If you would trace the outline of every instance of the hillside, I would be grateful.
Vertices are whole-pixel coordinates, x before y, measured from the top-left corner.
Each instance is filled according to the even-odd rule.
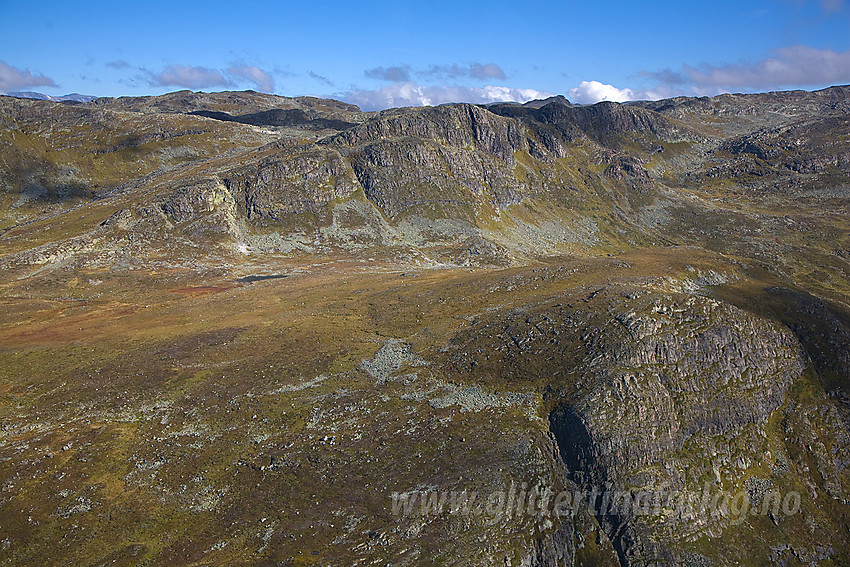
[[[526,104],[458,104],[367,113],[340,101],[246,93],[178,93],[68,103],[0,97],[0,350],[0,561],[10,565],[366,565],[841,565],[850,558],[850,86],[821,90],[580,106],[558,97]],[[522,511],[516,503],[548,492],[586,495],[564,515]],[[440,495],[477,494],[479,508],[433,510]],[[795,509],[757,513],[773,493],[799,501]],[[653,504],[614,509],[595,491]],[[732,510],[712,500],[715,494],[731,498]]]

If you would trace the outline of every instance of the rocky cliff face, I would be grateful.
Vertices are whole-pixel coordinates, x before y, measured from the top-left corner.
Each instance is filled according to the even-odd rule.
[[[584,529],[566,520],[560,525],[575,536],[597,521],[599,536],[611,552],[606,556],[624,565],[702,563],[717,555],[695,544],[708,535],[726,538],[721,555],[732,554],[738,543],[732,535],[741,523],[740,515],[710,506],[736,493],[751,515],[762,508],[765,493],[785,489],[808,474],[794,442],[787,437],[788,425],[800,415],[794,390],[811,379],[803,376],[818,351],[798,339],[803,317],[791,317],[799,330],[704,296],[699,287],[685,286],[687,293],[635,288],[626,284],[574,289],[528,306],[477,317],[471,328],[453,337],[445,351],[445,369],[455,380],[484,384],[537,384],[549,397],[549,429],[572,494],[596,494],[591,512],[595,520],[584,520]],[[836,458],[819,457],[821,479],[848,478],[844,443],[838,440]],[[830,407],[828,403],[813,411],[838,412],[824,431],[837,440],[845,437],[847,406]],[[762,525],[760,533],[778,554],[787,528],[778,512],[769,528]],[[846,483],[839,497],[831,480],[824,485],[836,503],[846,501]],[[651,514],[634,506],[643,498],[654,507]]]
[[[549,419],[570,475],[587,490],[608,485],[616,491],[667,490],[700,494],[699,479],[741,477],[734,460],[740,455],[739,438],[750,436],[753,428],[763,427],[784,402],[789,387],[803,372],[803,354],[791,333],[720,304],[689,298],[681,304],[656,298],[651,304],[617,314],[613,330],[585,330],[592,360],[584,365],[577,400],[554,410]],[[610,535],[621,556],[634,565],[650,560],[676,541],[647,543],[652,529],[632,510],[608,517]],[[666,526],[683,536],[700,517],[696,512],[689,517],[671,518]],[[748,454],[766,451],[766,443],[755,441]]]
[[[244,212],[249,221],[258,218],[282,220],[288,215],[310,212],[319,212],[335,200],[346,200],[359,188],[352,168],[336,150],[317,147],[296,147],[260,161],[256,164],[228,172],[223,181],[235,200],[244,205]]]
[[[282,241],[301,234],[311,249],[347,249],[351,241],[332,237],[341,230],[360,230],[375,251],[389,247],[420,248],[430,230],[438,259],[462,255],[475,263],[473,241],[498,253],[481,257],[481,261],[522,261],[529,256],[666,242],[697,242],[717,250],[735,250],[769,259],[777,247],[760,236],[766,230],[775,235],[793,208],[801,212],[790,217],[819,233],[841,232],[840,218],[823,218],[812,198],[828,197],[842,207],[848,178],[846,142],[840,133],[846,125],[846,100],[840,87],[819,93],[690,99],[628,105],[609,103],[577,108],[557,99],[542,105],[452,105],[420,109],[396,109],[366,116],[344,105],[310,99],[280,99],[259,95],[177,93],[153,99],[102,100],[63,110],[68,120],[103,125],[112,120],[184,120],[187,126],[173,133],[152,125],[95,153],[134,155],[148,169],[156,152],[164,156],[148,184],[163,202],[174,200],[166,188],[223,183],[230,192],[238,216],[212,232],[243,226],[231,234],[234,250],[246,245],[246,236],[255,232]],[[104,167],[92,169],[81,155],[69,154],[61,165],[46,161],[14,165],[17,177],[6,182],[24,195],[83,195]],[[261,137],[275,134],[258,128],[277,128],[282,140],[250,150],[223,154],[207,149],[176,157],[174,143],[224,134],[235,128]],[[9,120],[39,122],[40,100],[10,105]],[[346,201],[362,211],[344,227],[334,223],[334,209]],[[301,126],[330,134],[313,143],[288,138]],[[805,258],[807,244],[786,238],[795,258]],[[175,168],[175,159],[204,162],[202,169]],[[315,230],[304,229],[297,215],[312,213]],[[273,125],[273,112],[302,117]],[[724,206],[729,198],[747,200],[746,207]],[[588,227],[611,236],[602,240],[589,237]],[[184,210],[175,220],[178,227],[189,220]],[[269,116],[266,122],[237,117]],[[104,179],[96,183],[113,188],[116,182]],[[840,237],[834,253],[848,246]],[[389,221],[376,228],[375,217]],[[732,234],[720,227],[738,226]],[[47,176],[58,181],[39,182]]]

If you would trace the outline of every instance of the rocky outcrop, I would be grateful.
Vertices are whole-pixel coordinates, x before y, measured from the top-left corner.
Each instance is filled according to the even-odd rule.
[[[769,449],[764,432],[769,420],[783,408],[792,384],[801,378],[807,356],[791,330],[722,302],[695,295],[646,293],[601,288],[578,301],[561,299],[559,305],[511,311],[456,336],[448,348],[448,372],[467,380],[487,381],[494,371],[516,382],[544,379],[551,394],[550,429],[555,438],[566,475],[586,494],[594,490],[638,498],[637,494],[700,494],[709,478],[713,490],[725,490],[742,479],[753,464],[762,462]],[[671,498],[663,513],[666,530],[654,528],[653,520],[630,508],[600,508],[596,513],[622,564],[637,565],[654,560],[676,563],[677,540],[667,540],[669,532],[692,542],[701,535],[721,533],[734,520],[705,509],[678,509]],[[548,370],[548,379],[535,373]]]
[[[805,121],[791,126],[759,132],[726,141],[719,148],[736,155],[749,154],[768,164],[771,171],[779,172],[788,171],[796,173],[826,173],[831,170],[850,173],[850,144],[842,134],[850,129],[850,114]]]
[[[683,119],[691,119],[700,115],[717,117],[729,122],[743,118],[745,123],[752,120],[765,124],[791,118],[838,112],[845,113],[849,111],[848,98],[850,86],[835,86],[813,92],[795,91],[749,94],[723,94],[713,97],[679,97],[655,101],[642,101],[631,104]]]
[[[473,220],[473,214],[478,205],[477,198],[501,210],[520,201],[531,191],[520,183],[504,161],[485,152],[470,152],[416,138],[403,138],[370,143],[350,156],[354,170],[368,198],[393,219],[411,208],[418,208],[421,214],[430,207],[439,207],[436,211],[441,217],[456,218],[465,214],[467,220]]]
[[[496,115],[484,108],[468,104],[458,104],[414,109],[396,109],[383,112],[366,123],[326,139],[320,143],[335,146],[359,146],[380,140],[403,137],[429,140],[453,147],[475,149],[500,158],[512,168],[514,161],[513,152],[524,149],[523,136],[515,122]]]
[[[577,431],[576,437],[558,435],[564,446],[576,445],[581,449],[567,449],[568,460],[577,476],[599,484],[626,477],[630,471],[663,461],[664,454],[681,449],[692,436],[725,436],[749,424],[764,422],[782,403],[787,389],[803,370],[801,348],[789,331],[730,306],[703,299],[688,298],[683,303],[657,298],[632,305],[630,310],[616,314],[610,326],[584,331],[583,340],[589,351],[578,398],[552,415],[553,431],[560,432]],[[684,479],[670,478],[675,485]]]
[[[554,126],[564,141],[570,142],[580,137],[586,137],[604,146],[620,145],[615,136],[629,134],[640,136],[650,136],[665,142],[691,141],[699,139],[698,135],[681,123],[676,123],[660,113],[636,106],[605,102],[589,106],[575,106],[564,104],[560,101],[554,101],[538,108],[501,105],[492,107],[493,111],[504,115],[524,119],[526,123]]]
[[[332,201],[347,198],[359,188],[350,164],[333,148],[310,146],[300,146],[279,153],[264,159],[255,164],[229,171],[223,182],[250,220],[261,218],[281,220],[287,215],[309,212],[317,212]]]
[[[175,223],[188,225],[187,229],[194,233],[213,233],[221,231],[235,236],[239,231],[236,215],[236,204],[231,194],[218,179],[210,179],[179,188],[158,203],[159,208],[166,217]],[[191,221],[201,221],[200,226]],[[107,227],[112,217],[106,221]],[[125,227],[127,223],[125,214],[124,219]]]
[[[240,115],[235,116],[224,112],[203,110],[189,112],[190,115],[202,116],[224,121],[261,126],[294,127],[315,130],[324,130],[328,129],[343,130],[353,127],[355,123],[342,120],[312,116],[303,110],[298,108],[292,109],[275,109]]]
[[[337,101],[312,97],[285,97],[251,91],[207,93],[184,90],[157,96],[129,97],[112,98],[108,97],[98,98],[86,105],[90,107],[151,114],[155,113],[186,114],[209,112],[225,113],[231,116],[240,115],[248,115],[269,111],[299,110],[317,118],[336,119],[352,122],[360,121],[363,114],[357,106]]]

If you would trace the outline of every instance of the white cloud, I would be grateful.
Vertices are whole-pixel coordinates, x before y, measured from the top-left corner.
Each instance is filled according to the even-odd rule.
[[[567,92],[567,97],[570,101],[582,104],[593,104],[601,101],[624,102],[637,99],[636,94],[632,89],[627,88],[619,89],[610,84],[606,84],[596,81],[582,81],[579,86],[571,89]]]
[[[161,72],[157,74],[146,71],[149,84],[153,86],[176,86],[191,89],[198,89],[221,86],[233,86],[233,82],[228,79],[218,70],[197,66],[170,65]]]
[[[696,94],[712,94],[730,89],[747,89],[754,90],[789,87],[817,86],[850,83],[850,51],[837,52],[829,49],[816,49],[806,46],[799,45],[777,49],[769,56],[757,61],[723,65],[684,66],[681,71],[663,70],[659,72],[642,72],[643,75],[656,79],[659,83],[669,85],[686,85]]]
[[[425,69],[416,71],[416,75],[420,77],[439,78],[470,78],[483,81],[494,79],[503,80],[507,78],[506,74],[500,66],[494,63],[472,63],[467,66],[461,66],[456,63],[449,65],[432,65]]]
[[[131,65],[126,61],[122,59],[116,59],[118,60],[113,60],[105,63],[105,65],[114,69],[118,69],[127,68]]]
[[[161,71],[157,73],[142,69],[145,78],[151,86],[181,87],[191,89],[203,89],[217,87],[234,87],[238,84],[247,82],[253,84],[257,90],[264,92],[274,92],[274,79],[271,74],[255,66],[237,64],[230,67],[224,71],[200,66],[170,65]]]
[[[821,0],[820,4],[824,12],[831,13],[843,11],[844,7],[844,0]]]
[[[845,6],[844,0],[817,0],[814,2],[810,2],[810,0],[792,0],[793,5],[794,3],[799,9],[807,4],[814,3],[818,4],[823,14],[828,15],[843,11]]]
[[[828,49],[815,49],[807,46],[797,45],[774,50],[769,56],[757,61],[720,65],[683,66],[680,70],[665,69],[653,72],[641,71],[641,75],[652,80],[657,84],[648,88],[621,88],[595,81],[583,81],[579,86],[569,90],[566,95],[571,101],[583,104],[590,104],[602,101],[624,102],[634,100],[655,100],[683,95],[694,96],[712,96],[733,91],[759,91],[788,88],[807,88],[850,83],[850,50],[841,52]]]
[[[410,67],[407,65],[399,65],[401,66],[386,67],[378,67],[364,71],[364,75],[368,78],[383,80],[393,82],[405,82],[410,80]]]
[[[550,97],[551,93],[530,89],[512,88],[501,86],[465,87],[459,86],[426,86],[410,81],[391,85],[375,90],[360,90],[350,91],[340,96],[344,100],[358,105],[365,110],[379,110],[389,108],[407,106],[427,106],[455,102],[466,102],[480,104],[511,101],[524,103],[530,100]]]
[[[269,73],[255,66],[239,65],[235,65],[227,69],[227,73],[232,76],[245,79],[255,84],[258,90],[262,92],[270,93],[274,91],[274,79]]]
[[[58,85],[50,78],[40,74],[34,75],[27,69],[21,70],[8,64],[0,60],[0,91],[13,91],[18,89],[42,86],[49,86],[54,87]]]
[[[498,79],[505,80],[506,75],[499,65],[492,63],[482,64],[478,63],[475,63],[470,66],[469,75],[472,78],[484,80],[489,79]]]
[[[312,71],[308,71],[308,76],[317,81],[327,86],[332,87],[334,86],[334,83],[328,78]]]

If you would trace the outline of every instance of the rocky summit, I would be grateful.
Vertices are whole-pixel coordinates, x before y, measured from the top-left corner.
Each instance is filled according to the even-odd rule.
[[[559,97],[529,103],[461,104],[367,112],[339,101],[233,92],[54,101],[0,97],[0,558],[4,565],[419,565],[535,566],[612,565],[850,565],[850,86],[829,89],[581,106]]]

